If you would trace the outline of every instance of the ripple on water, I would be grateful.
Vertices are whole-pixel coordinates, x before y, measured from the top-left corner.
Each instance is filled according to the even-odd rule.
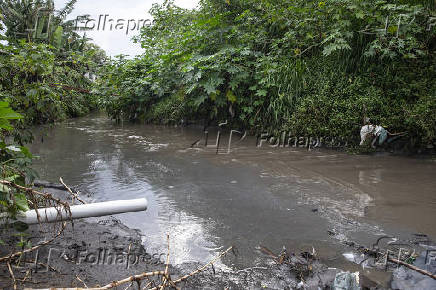
[[[298,204],[307,205],[317,208],[319,214],[327,220],[336,234],[334,237],[340,240],[350,240],[350,234],[356,232],[365,231],[374,235],[379,235],[384,232],[378,227],[364,222],[359,219],[365,215],[366,207],[373,205],[373,199],[366,193],[347,190],[340,190],[340,188],[329,189],[329,185],[324,181],[320,180],[316,183],[311,182],[309,183],[299,182],[297,190],[289,188],[289,192],[293,194],[297,200]],[[285,183],[275,184],[275,190],[282,190],[290,185]]]
[[[127,136],[128,139],[135,140],[136,144],[143,146],[143,149],[149,152],[154,152],[160,150],[160,149],[168,147],[169,144],[167,143],[155,143],[149,140],[145,137],[136,135]]]

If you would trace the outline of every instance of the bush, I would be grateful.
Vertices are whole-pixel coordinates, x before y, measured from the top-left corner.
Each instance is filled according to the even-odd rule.
[[[228,119],[230,125],[255,131],[267,130],[274,133],[289,128],[297,134],[337,136],[347,138],[354,144],[358,143],[359,131],[364,115],[370,117],[373,123],[382,125],[392,132],[407,131],[417,146],[434,141],[433,119],[415,116],[419,113],[428,116],[435,111],[427,96],[434,96],[436,85],[434,81],[436,29],[427,30],[429,18],[434,16],[434,11],[407,1],[360,1],[356,0],[338,1],[270,1],[239,0],[227,1],[203,0],[197,9],[188,10],[177,7],[170,1],[162,5],[154,4],[151,12],[155,24],[143,29],[137,40],[144,49],[144,54],[132,60],[119,59],[109,64],[99,85],[109,101],[104,101],[110,116],[132,120],[146,120],[161,123],[173,122],[183,110],[186,118],[218,123]],[[175,93],[183,95],[180,102],[174,98]]]

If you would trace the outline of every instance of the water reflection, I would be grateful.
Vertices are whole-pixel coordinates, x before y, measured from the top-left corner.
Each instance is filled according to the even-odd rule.
[[[364,185],[368,185],[380,183],[382,179],[382,174],[383,170],[381,169],[372,169],[368,170],[359,170],[359,184]]]
[[[87,199],[97,201],[146,197],[150,203],[147,212],[118,215],[130,227],[139,229],[143,233],[145,246],[153,251],[166,252],[166,233],[171,234],[172,262],[207,261],[223,246],[236,245],[241,251],[233,266],[246,267],[259,260],[256,248],[260,243],[272,249],[281,249],[283,245],[290,249],[315,247],[320,255],[330,255],[342,250],[336,239],[360,239],[361,243],[371,244],[379,234],[420,231],[436,237],[436,229],[434,225],[436,202],[434,173],[436,165],[434,161],[390,157],[352,156],[332,151],[309,151],[292,148],[258,148],[253,138],[248,137],[228,154],[216,154],[216,149],[201,147],[191,148],[192,143],[203,136],[203,132],[195,128],[178,128],[138,125],[117,126],[101,115],[68,121],[48,130],[44,143],[33,143],[32,150],[42,158],[35,164],[43,179],[56,182],[61,175],[67,183],[78,186],[90,195]],[[333,229],[336,234],[333,238],[327,233]]]

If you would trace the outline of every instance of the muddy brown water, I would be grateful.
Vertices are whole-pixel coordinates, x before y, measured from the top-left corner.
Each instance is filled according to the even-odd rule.
[[[147,249],[166,252],[166,233],[170,234],[172,264],[179,264],[192,261],[207,262],[222,249],[230,245],[237,245],[239,254],[232,265],[220,265],[224,268],[243,268],[263,264],[267,258],[256,249],[259,244],[278,252],[284,246],[291,251],[316,249],[317,253],[328,265],[358,270],[341,255],[348,250],[340,241],[349,240],[370,246],[380,235],[392,235],[407,239],[417,232],[436,240],[436,161],[430,158],[415,158],[384,155],[352,155],[331,150],[308,150],[301,148],[273,148],[268,146],[256,147],[256,139],[250,138],[232,146],[232,151],[226,155],[227,136],[222,136],[222,150],[216,155],[216,149],[202,146],[202,141],[194,148],[190,148],[191,144],[204,136],[200,128],[181,128],[132,124],[116,125],[101,114],[64,122],[51,128],[38,128],[35,132],[36,139],[31,148],[34,154],[40,156],[34,166],[40,173],[41,179],[56,182],[61,175],[68,184],[76,186],[88,194],[87,201],[100,201],[146,197],[150,203],[147,212],[121,214],[116,216],[128,226],[139,229],[143,234],[143,241]],[[387,279],[383,274],[372,273],[376,280]]]

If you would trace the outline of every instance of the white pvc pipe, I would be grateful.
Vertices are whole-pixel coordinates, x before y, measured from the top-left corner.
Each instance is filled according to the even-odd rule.
[[[96,203],[79,205],[70,206],[71,216],[69,211],[63,207],[59,208],[54,207],[38,209],[38,213],[40,217],[40,221],[38,221],[36,210],[30,210],[17,217],[18,220],[27,224],[36,224],[40,222],[51,222],[66,221],[71,219],[75,219],[93,217],[98,217],[108,215],[130,212],[145,211],[147,208],[148,202],[144,197],[139,199],[127,200],[120,200]]]

